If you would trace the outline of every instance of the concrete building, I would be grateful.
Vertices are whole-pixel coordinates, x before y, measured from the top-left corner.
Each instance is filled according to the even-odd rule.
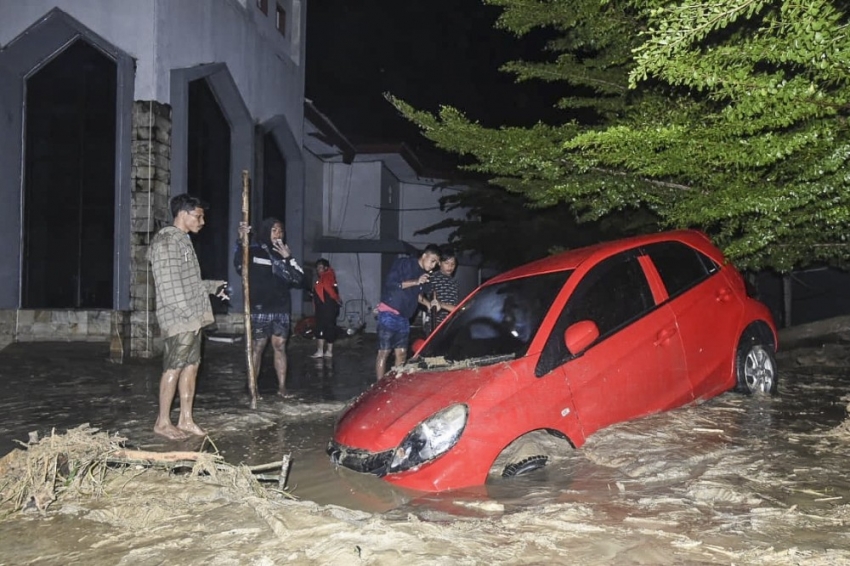
[[[402,254],[418,254],[428,243],[445,244],[451,230],[447,227],[423,235],[416,232],[448,218],[463,218],[464,211],[440,211],[439,198],[447,191],[462,191],[465,186],[447,181],[444,174],[429,172],[404,145],[354,147],[317,108],[307,101],[305,108],[304,152],[307,183],[311,189],[306,193],[305,254],[311,261],[325,256],[336,271],[344,304],[340,325],[349,327],[364,323],[367,331],[375,331],[376,318],[370,313],[380,300],[381,283],[395,258]],[[480,283],[481,274],[474,258],[461,255],[455,275],[461,296],[468,294]]]
[[[413,157],[398,148],[378,153],[354,149],[304,97],[307,0],[0,0],[0,236],[7,250],[0,258],[0,342],[39,340],[111,340],[116,357],[154,355],[158,350],[154,289],[146,254],[150,236],[172,220],[166,204],[172,195],[187,192],[208,201],[207,225],[194,241],[204,277],[233,281],[233,303],[215,305],[220,332],[241,332],[242,297],[231,257],[241,213],[243,171],[250,178],[252,219],[275,215],[286,222],[288,245],[305,264],[325,255],[336,267],[347,304],[368,325],[368,310],[377,303],[381,277],[396,254],[431,240],[441,244],[438,233],[423,239],[414,232],[439,220],[437,180],[424,174]],[[306,295],[293,303],[294,319],[310,311]],[[467,293],[478,271],[464,268],[460,275]]]

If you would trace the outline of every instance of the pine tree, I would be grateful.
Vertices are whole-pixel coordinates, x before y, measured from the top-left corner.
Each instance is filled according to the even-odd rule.
[[[442,107],[437,115],[420,111],[395,98],[389,99],[439,147],[471,158],[470,170],[486,175],[492,184],[522,197],[527,205],[539,209],[565,205],[582,221],[608,219],[643,210],[655,217],[662,228],[692,227],[705,230],[741,268],[788,270],[816,262],[844,265],[850,249],[844,232],[850,217],[847,116],[850,93],[850,41],[843,3],[816,0],[812,2],[724,0],[690,3],[571,0],[484,0],[504,9],[497,24],[520,37],[542,27],[553,35],[542,61],[517,61],[502,68],[520,79],[562,82],[565,122],[522,128],[484,128],[453,107]]]

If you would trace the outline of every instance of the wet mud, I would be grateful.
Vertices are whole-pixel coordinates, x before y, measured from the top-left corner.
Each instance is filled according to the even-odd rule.
[[[213,446],[231,463],[261,464],[292,454],[289,488],[301,501],[276,504],[226,494],[224,486],[187,489],[176,496],[167,479],[120,489],[107,510],[104,502],[61,505],[47,517],[21,517],[0,522],[0,539],[26,541],[0,550],[0,563],[173,563],[202,564],[282,563],[447,564],[514,563],[639,564],[850,564],[850,480],[845,472],[850,450],[847,406],[850,401],[850,346],[831,345],[780,352],[780,394],[774,398],[748,397],[730,392],[704,403],[618,425],[594,434],[583,448],[567,454],[537,473],[457,492],[426,494],[403,491],[375,478],[332,467],[324,451],[334,420],[348,401],[373,382],[374,343],[364,334],[337,346],[333,360],[311,360],[311,342],[294,338],[290,346],[289,399],[278,398],[269,358],[260,379],[261,402],[256,412],[249,409],[241,345],[208,343],[198,385],[195,418],[208,432]],[[61,431],[84,423],[121,434],[134,446],[149,450],[198,449],[202,441],[168,442],[152,434],[159,374],[158,360],[112,365],[101,346],[80,344],[15,344],[0,353],[0,455],[33,432]],[[169,520],[167,532],[153,518],[142,527],[128,527],[120,509],[143,509]],[[154,509],[149,500],[133,499],[152,491],[173,500],[171,509]]]

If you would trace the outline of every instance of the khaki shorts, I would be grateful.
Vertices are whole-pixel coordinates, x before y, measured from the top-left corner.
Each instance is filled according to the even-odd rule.
[[[163,370],[180,369],[187,366],[200,364],[201,355],[201,347],[202,339],[200,330],[193,332],[181,333],[164,339]]]

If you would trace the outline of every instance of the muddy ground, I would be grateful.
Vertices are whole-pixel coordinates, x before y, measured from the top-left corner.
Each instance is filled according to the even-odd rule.
[[[257,464],[293,455],[288,490],[298,502],[266,489],[260,493],[231,478],[198,477],[131,466],[111,471],[103,480],[103,496],[62,496],[44,512],[16,512],[0,521],[0,564],[400,564],[850,564],[850,480],[845,472],[850,450],[850,427],[846,420],[850,389],[850,346],[840,336],[823,345],[816,340],[794,343],[780,354],[780,395],[769,400],[728,393],[705,403],[611,427],[592,436],[585,446],[539,473],[460,492],[429,495],[394,490],[379,479],[332,468],[323,452],[334,419],[346,400],[370,383],[374,349],[368,339],[350,341],[329,365],[316,365],[305,357],[312,345],[292,342],[291,389],[298,398],[285,401],[266,395],[257,412],[248,410],[238,345],[209,346],[196,404],[196,417],[227,462]],[[14,345],[0,353],[0,411],[6,412],[0,433],[4,453],[34,429],[43,437],[55,426],[58,433],[84,422],[127,438],[132,446],[153,451],[197,448],[159,440],[149,431],[154,417],[157,368],[154,362],[115,366],[77,344],[52,348],[52,356],[36,355],[30,345]],[[263,386],[268,393],[273,384],[267,374]]]

